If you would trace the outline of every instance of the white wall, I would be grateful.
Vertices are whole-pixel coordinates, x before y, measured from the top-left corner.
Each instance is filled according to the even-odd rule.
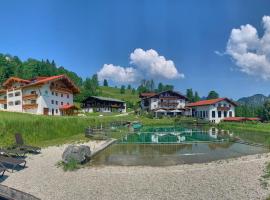
[[[230,103],[226,101],[222,101],[220,102],[219,102],[214,105],[201,106],[193,107],[197,112],[197,116],[196,117],[205,119],[206,120],[210,121],[214,123],[218,123],[223,119],[225,118],[224,113],[224,111],[221,111],[221,117],[218,117],[218,112],[217,108],[217,106],[218,108],[220,103],[221,107],[225,104],[228,105],[226,106],[231,108],[227,111],[227,117],[230,117],[229,113],[232,112],[232,117],[235,117],[235,106]],[[206,113],[208,114],[204,117],[201,117],[200,113],[202,112],[201,111]],[[212,112],[215,112],[215,117],[212,117]]]
[[[21,89],[16,90],[15,88],[14,90],[8,91],[7,94],[7,109],[8,111],[17,112],[22,112],[22,93]],[[19,105],[15,105],[15,102],[20,102],[20,104]],[[19,93],[20,94],[19,96],[15,96],[15,93]],[[11,95],[13,96],[8,96]],[[10,104],[12,103],[13,105]]]

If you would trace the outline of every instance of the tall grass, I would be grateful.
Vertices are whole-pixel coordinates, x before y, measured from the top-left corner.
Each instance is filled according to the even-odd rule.
[[[165,119],[150,119],[143,117],[138,117],[134,115],[130,115],[121,117],[111,116],[102,116],[104,117],[94,116],[81,117],[75,116],[69,116],[65,117],[61,116],[42,116],[20,113],[0,112],[0,146],[8,146],[14,144],[14,134],[19,131],[23,136],[25,143],[30,145],[45,146],[56,145],[68,142],[81,140],[85,140],[84,134],[85,128],[90,126],[93,127],[108,126],[111,122],[116,121],[139,121],[146,125],[173,125],[174,119],[167,118]],[[120,136],[116,134],[111,135],[116,135],[117,139]]]

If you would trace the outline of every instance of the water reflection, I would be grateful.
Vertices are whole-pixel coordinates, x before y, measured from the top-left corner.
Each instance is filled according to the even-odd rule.
[[[188,129],[182,129],[184,128],[178,129],[174,128],[174,129],[170,128],[156,129],[149,131],[139,132],[131,134],[128,134],[122,138],[119,142],[120,143],[148,143],[152,144],[165,143],[174,143],[195,142],[204,142],[211,141],[209,142],[217,141],[221,141],[228,140],[231,136],[232,138],[232,133],[231,133],[227,131],[220,131],[214,127],[213,127],[208,130]]]

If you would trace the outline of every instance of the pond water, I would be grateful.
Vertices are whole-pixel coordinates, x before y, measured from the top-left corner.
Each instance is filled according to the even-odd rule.
[[[214,128],[207,129],[209,130],[181,128],[167,128],[155,128],[145,129],[140,132],[128,134],[121,139],[115,144],[112,145],[94,157],[91,163],[94,165],[115,165],[134,166],[138,165],[161,166],[166,166],[170,165],[198,163],[243,156],[246,155],[268,152],[268,149],[260,145],[249,145],[235,142],[235,134],[228,131],[220,131]]]

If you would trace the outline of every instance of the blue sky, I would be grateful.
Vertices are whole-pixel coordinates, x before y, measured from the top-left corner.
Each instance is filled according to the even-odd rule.
[[[57,64],[75,72],[84,78],[100,71],[105,64],[110,64],[122,67],[132,67],[130,55],[136,49],[140,48],[145,51],[152,49],[167,60],[172,60],[178,72],[184,74],[185,78],[169,78],[158,76],[151,76],[157,82],[161,80],[166,83],[174,84],[176,89],[184,93],[187,88],[192,88],[200,93],[198,95],[205,96],[211,90],[216,90],[223,96],[237,98],[258,93],[270,95],[270,79],[261,75],[269,72],[267,63],[262,68],[259,64],[256,71],[250,71],[252,66],[240,62],[236,63],[235,51],[220,56],[214,51],[226,52],[226,47],[233,28],[239,29],[241,25],[251,24],[258,32],[260,38],[264,33],[262,18],[270,15],[270,1],[264,0],[257,1],[251,0],[229,0],[223,1],[207,0],[203,1],[151,0],[98,0],[94,1],[80,0],[23,0],[1,0],[0,5],[0,16],[1,20],[0,37],[0,52],[18,56],[23,59],[32,58],[43,59],[54,59]],[[123,84],[111,81],[111,84]],[[265,52],[267,57],[270,52]],[[139,78],[143,78],[143,72]],[[237,45],[235,40],[233,46]]]

